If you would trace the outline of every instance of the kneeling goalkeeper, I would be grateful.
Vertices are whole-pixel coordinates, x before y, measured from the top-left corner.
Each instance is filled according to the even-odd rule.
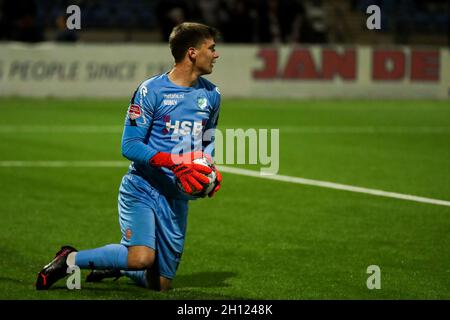
[[[118,201],[119,221],[122,237],[120,244],[110,244],[100,248],[78,251],[70,246],[63,246],[53,260],[39,272],[36,284],[37,290],[44,290],[65,276],[68,265],[75,265],[83,269],[93,269],[86,281],[100,281],[104,278],[126,275],[142,286],[163,291],[168,290],[176,273],[184,247],[188,209],[188,201],[197,198],[189,194],[203,189],[209,181],[206,175],[211,173],[211,168],[193,163],[194,159],[213,155],[214,137],[208,141],[202,141],[203,132],[210,129],[214,130],[217,125],[220,103],[220,93],[216,86],[200,76],[212,73],[213,65],[219,56],[215,49],[216,29],[197,23],[182,23],[173,29],[169,41],[171,52],[175,60],[175,65],[169,72],[155,76],[143,82],[134,93],[127,112],[122,140],[122,154],[132,162],[120,185]],[[221,174],[213,167],[217,175],[216,185],[208,196],[213,196],[220,188]],[[178,148],[185,150],[187,144],[192,152],[180,152]],[[176,182],[181,181],[184,191],[180,190]]]

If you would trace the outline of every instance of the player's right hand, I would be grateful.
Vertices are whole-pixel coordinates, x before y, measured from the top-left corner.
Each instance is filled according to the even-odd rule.
[[[178,165],[172,170],[179,180],[182,185],[184,190],[188,193],[191,193],[195,191],[200,191],[204,189],[203,185],[201,183],[205,184],[209,184],[209,179],[204,175],[212,173],[212,169],[206,166],[198,164],[194,164],[187,165],[189,164],[182,164]],[[191,185],[195,188],[192,191]]]
[[[178,178],[184,189],[187,193],[191,193],[195,191],[200,191],[204,188],[202,184],[209,184],[209,179],[204,175],[210,174],[213,169],[199,164],[195,164],[192,160],[204,157],[203,156],[203,152],[198,151],[177,155],[163,152],[159,152],[154,156],[149,161],[152,166],[161,167],[165,167],[173,171],[176,177]],[[194,187],[194,190],[191,188]]]

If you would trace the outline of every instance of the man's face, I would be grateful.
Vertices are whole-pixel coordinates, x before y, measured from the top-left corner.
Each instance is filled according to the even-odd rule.
[[[212,73],[213,65],[219,56],[215,49],[215,41],[212,39],[206,39],[199,48],[196,48],[196,52],[195,67],[199,70],[201,74],[208,74]]]

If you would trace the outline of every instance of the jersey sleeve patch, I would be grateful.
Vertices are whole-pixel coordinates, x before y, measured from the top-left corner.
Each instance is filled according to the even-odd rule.
[[[130,119],[131,120],[135,120],[142,116],[142,110],[140,106],[136,104],[131,104],[129,107],[128,112],[128,116]]]

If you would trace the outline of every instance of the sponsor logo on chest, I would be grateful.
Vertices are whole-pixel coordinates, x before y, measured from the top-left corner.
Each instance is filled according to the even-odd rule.
[[[204,125],[206,124],[206,120],[194,121],[190,121],[186,120],[184,121],[176,120],[172,121],[169,116],[164,117],[165,127],[163,130],[163,133],[166,134],[170,133],[176,135],[181,135],[183,136],[191,134],[196,136],[202,134]]]
[[[165,106],[175,106],[180,101],[178,100],[184,99],[184,94],[180,94],[174,93],[172,94],[165,94],[163,95],[164,99],[162,102],[162,105]]]

